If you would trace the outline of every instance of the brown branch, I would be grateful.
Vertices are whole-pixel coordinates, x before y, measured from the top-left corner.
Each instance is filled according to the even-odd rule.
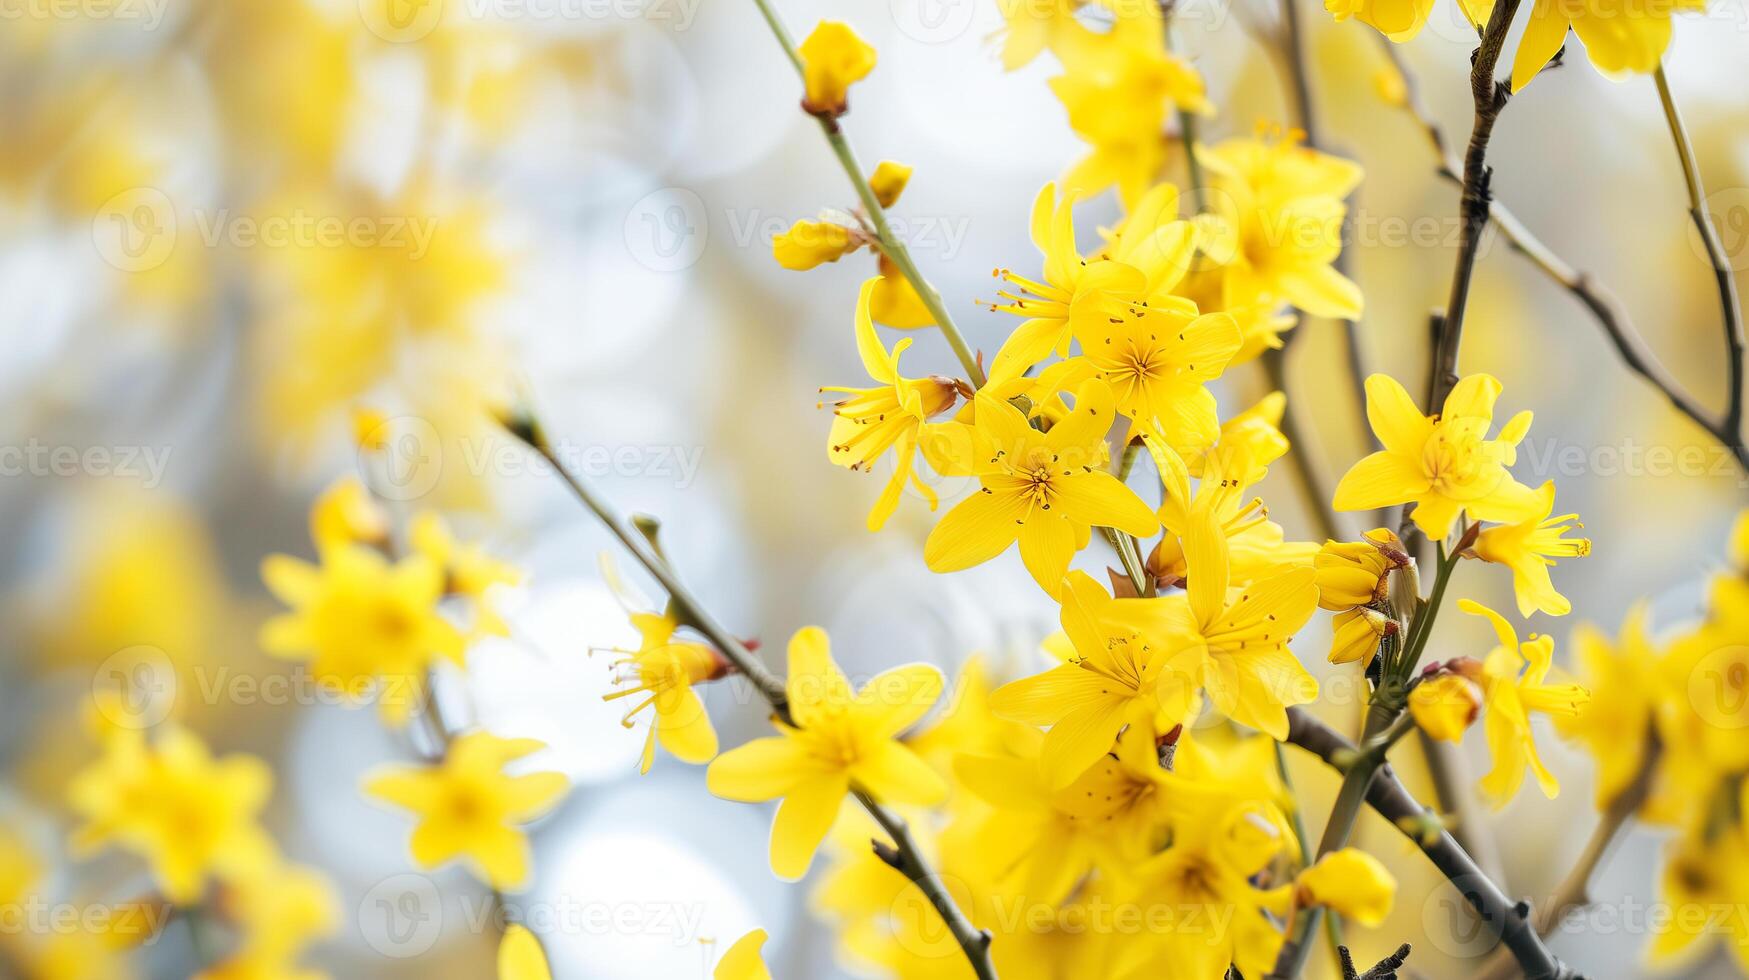
[[[1483,924],[1497,931],[1501,943],[1512,955],[1529,980],[1577,980],[1578,975],[1553,955],[1531,924],[1529,904],[1511,901],[1456,842],[1407,791],[1388,763],[1378,768],[1367,789],[1367,804],[1417,844],[1437,869],[1448,879],[1476,912]],[[1290,729],[1287,741],[1316,755],[1332,766],[1342,770],[1357,751],[1353,743],[1299,707],[1288,708]]]
[[[1739,424],[1730,424],[1727,416],[1710,412],[1669,372],[1641,336],[1623,302],[1608,288],[1585,271],[1576,269],[1545,244],[1505,205],[1494,199],[1489,204],[1489,215],[1512,249],[1530,260],[1541,272],[1586,307],[1606,335],[1627,367],[1663,394],[1670,405],[1730,451],[1740,467],[1749,472],[1749,452]],[[1380,45],[1404,83],[1404,107],[1416,119],[1434,149],[1437,175],[1461,187],[1460,163],[1452,156],[1443,130],[1422,98],[1419,81],[1395,44],[1379,34]],[[1743,388],[1739,379],[1731,385],[1740,398]],[[1741,356],[1733,358],[1733,364],[1741,365]]]
[[[1480,43],[1472,56],[1471,87],[1475,116],[1469,143],[1464,155],[1460,207],[1462,239],[1438,341],[1432,353],[1432,375],[1427,402],[1428,412],[1436,412],[1457,379],[1456,370],[1465,312],[1483,230],[1489,221],[1492,171],[1486,164],[1486,152],[1496,122],[1508,99],[1511,87],[1495,79],[1495,71],[1508,30],[1519,5],[1519,0],[1499,0],[1494,5]]]

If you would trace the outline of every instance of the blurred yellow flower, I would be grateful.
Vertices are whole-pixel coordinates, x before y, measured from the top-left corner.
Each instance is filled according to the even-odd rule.
[[[390,525],[388,516],[357,477],[347,477],[336,481],[318,496],[312,506],[310,516],[311,537],[318,553],[325,554],[349,545],[358,544],[381,548],[389,543]]]
[[[877,278],[864,282],[857,301],[855,331],[857,348],[865,370],[880,386],[871,388],[824,387],[819,390],[850,395],[835,404],[827,455],[834,464],[854,470],[871,471],[876,461],[890,450],[894,451],[894,471],[867,517],[869,531],[879,530],[896,508],[907,481],[911,482],[934,509],[938,497],[915,472],[916,447],[926,420],[951,408],[959,395],[955,383],[942,377],[910,379],[899,374],[899,358],[913,343],[908,337],[899,341],[889,353],[872,323],[870,306],[875,290],[884,280]]]
[[[296,963],[307,944],[334,933],[340,921],[334,889],[327,879],[317,871],[276,860],[235,881],[228,882],[217,901],[222,914],[242,933],[238,946],[224,961],[196,975],[197,980],[271,980],[312,976]]]
[[[1583,538],[1565,539],[1566,532],[1582,525],[1574,513],[1551,518],[1555,501],[1555,486],[1548,480],[1536,493],[1541,503],[1539,514],[1519,523],[1501,525],[1481,530],[1473,547],[1476,556],[1486,561],[1506,565],[1512,569],[1515,595],[1520,615],[1526,617],[1537,611],[1556,616],[1565,615],[1571,610],[1571,603],[1554,589],[1548,570],[1556,557],[1584,557],[1590,554],[1591,541]]]
[[[869,177],[870,188],[883,208],[888,208],[897,202],[913,173],[913,167],[895,161],[883,160]]]
[[[1493,440],[1487,438],[1501,384],[1486,373],[1462,378],[1448,394],[1440,416],[1424,417],[1401,384],[1386,375],[1374,374],[1365,381],[1369,425],[1384,447],[1359,461],[1343,476],[1335,491],[1334,507],[1339,510],[1363,510],[1415,502],[1411,516],[1424,533],[1436,540],[1445,538],[1461,513],[1473,519],[1517,524],[1547,515],[1541,495],[1513,479],[1507,468],[1516,460],[1516,447],[1528,430],[1532,416],[1528,410],[1515,415]]]
[[[1201,156],[1213,186],[1211,215],[1202,222],[1204,250],[1224,271],[1225,304],[1237,306],[1261,300],[1290,304],[1312,315],[1353,319],[1361,315],[1364,305],[1360,287],[1332,267],[1343,246],[1342,230],[1347,211],[1343,199],[1359,185],[1364,173],[1358,164],[1304,147],[1297,133],[1281,139],[1233,139],[1203,150]]]
[[[771,976],[762,959],[762,947],[768,937],[764,929],[754,929],[737,940],[726,950],[713,971],[713,980],[771,980]]]
[[[1354,18],[1374,28],[1394,42],[1400,43],[1408,41],[1418,34],[1425,25],[1433,7],[1433,0],[1325,0],[1325,8],[1339,22]]]
[[[848,792],[856,788],[885,803],[932,805],[946,797],[946,782],[895,736],[919,720],[941,694],[944,679],[937,668],[921,663],[898,666],[876,676],[855,693],[832,658],[826,633],[815,626],[798,630],[789,643],[786,689],[793,726],[774,719],[781,736],[759,738],[717,756],[707,771],[707,788],[721,798],[755,803],[781,797],[770,839],[770,861],[775,874],[791,881],[805,874],[818,847],[830,829]]]
[[[1569,28],[1579,38],[1592,65],[1606,77],[1617,78],[1629,73],[1651,74],[1658,66],[1672,36],[1672,13],[1679,11],[1704,12],[1705,0],[1661,0],[1649,3],[1608,0],[1536,0],[1522,35],[1513,64],[1511,84],[1514,92],[1524,89],[1566,44]],[[1475,24],[1484,25],[1492,11],[1493,0],[1463,0],[1460,4]]]
[[[1469,661],[1476,669],[1440,673],[1419,683],[1409,694],[1408,705],[1415,722],[1429,737],[1454,743],[1461,742],[1464,733],[1477,718],[1483,705],[1483,692],[1476,682],[1480,675],[1479,662]]]
[[[462,597],[468,601],[473,612],[473,635],[509,636],[508,627],[494,609],[492,600],[495,588],[519,585],[524,575],[516,567],[490,556],[477,544],[461,544],[456,541],[442,517],[434,511],[422,511],[414,516],[408,530],[410,548],[443,571],[445,593]]]
[[[1357,848],[1348,847],[1323,855],[1311,866],[1296,876],[1295,885],[1303,904],[1324,906],[1369,928],[1377,928],[1390,913],[1397,887],[1396,879],[1377,858]]]
[[[842,115],[848,109],[847,96],[850,85],[866,77],[876,64],[876,51],[861,39],[847,24],[835,21],[821,21],[795,51],[802,61],[805,90],[803,106],[810,113],[826,116]]]
[[[1647,606],[1641,601],[1628,609],[1615,642],[1589,623],[1581,623],[1573,633],[1577,674],[1591,693],[1591,699],[1577,715],[1556,715],[1554,723],[1563,736],[1578,741],[1597,762],[1596,803],[1602,811],[1636,778],[1647,761],[1656,716],[1672,692],[1663,672],[1664,663],[1650,636]]]
[[[553,771],[511,775],[505,772],[506,765],[546,747],[535,739],[503,739],[482,731],[470,731],[451,741],[442,760],[433,766],[392,766],[366,779],[366,793],[415,814],[418,821],[411,838],[412,857],[421,868],[433,869],[463,858],[472,872],[492,889],[516,892],[527,885],[530,872],[530,848],[522,827],[555,807],[569,786],[566,777]]]
[[[499,945],[497,957],[497,980],[551,980],[552,975],[546,956],[538,938],[522,924],[510,923],[506,928]]]
[[[67,789],[69,805],[84,821],[72,838],[73,848],[86,855],[111,844],[133,852],[147,860],[158,887],[175,904],[198,902],[210,877],[239,878],[255,873],[275,858],[272,842],[256,821],[272,790],[272,772],[256,757],[238,754],[216,760],[196,734],[174,725],[161,728],[149,738],[139,731],[115,731],[105,738],[101,757],[72,777]]]
[[[1590,698],[1589,692],[1576,684],[1544,684],[1552,663],[1553,637],[1533,635],[1521,644],[1511,625],[1500,614],[1471,600],[1459,600],[1461,611],[1489,619],[1501,643],[1483,660],[1482,679],[1486,709],[1486,734],[1495,765],[1481,780],[1481,787],[1497,806],[1504,806],[1519,790],[1527,767],[1533,771],[1545,796],[1552,799],[1558,794],[1560,784],[1542,763],[1534,741],[1530,717],[1534,711],[1554,715],[1576,715]]]
[[[1043,434],[1031,426],[1022,411],[981,389],[976,399],[973,464],[982,487],[947,513],[931,533],[925,545],[925,561],[933,572],[958,571],[992,559],[1018,540],[1022,561],[1040,587],[1055,597],[1074,554],[1089,544],[1092,526],[1112,527],[1139,536],[1151,535],[1160,525],[1152,509],[1104,468],[1109,456],[1104,437],[1116,415],[1114,393],[1104,381],[1090,380],[1078,388],[1073,411]]]
[[[262,577],[269,590],[291,610],[266,621],[259,636],[263,649],[276,656],[310,661],[310,670],[319,682],[336,685],[348,698],[363,699],[374,687],[384,721],[396,726],[404,724],[425,690],[425,673],[441,658],[462,666],[465,654],[465,638],[438,610],[444,587],[444,571],[426,556],[415,554],[394,562],[364,545],[348,545],[328,551],[317,566],[285,555],[270,555],[262,564]]]

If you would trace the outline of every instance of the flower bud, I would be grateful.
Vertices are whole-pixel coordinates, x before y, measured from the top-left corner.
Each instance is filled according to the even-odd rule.
[[[876,168],[869,180],[870,188],[883,208],[890,207],[897,202],[913,172],[913,167],[893,161],[882,161]]]
[[[1385,529],[1376,529],[1367,533],[1361,542],[1326,542],[1314,559],[1316,582],[1320,591],[1320,605],[1326,609],[1336,611],[1377,603],[1386,597],[1388,572],[1407,564],[1408,559],[1395,535]]]
[[[799,220],[787,231],[775,237],[772,244],[774,258],[784,268],[799,271],[805,271],[823,263],[832,262],[859,247],[863,243],[850,229],[834,223],[805,220]]]
[[[1369,607],[1361,606],[1336,614],[1333,620],[1334,637],[1329,657],[1330,663],[1349,663],[1358,661],[1366,665],[1370,663],[1384,637],[1394,634],[1399,628],[1396,621]]]
[[[876,64],[876,51],[860,38],[848,25],[833,21],[821,21],[796,50],[802,61],[805,87],[804,109],[812,114],[829,117],[841,115],[848,110],[847,95],[849,86],[865,77]]]
[[[1409,708],[1416,723],[1430,737],[1454,743],[1460,741],[1466,729],[1477,719],[1482,703],[1482,691],[1475,681],[1459,672],[1437,674],[1417,685],[1409,694]]]

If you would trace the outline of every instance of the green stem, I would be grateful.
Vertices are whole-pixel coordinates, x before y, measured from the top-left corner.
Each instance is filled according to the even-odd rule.
[[[903,243],[892,232],[883,207],[873,191],[836,118],[822,114],[815,117],[857,194],[878,238],[881,250],[899,269],[931,315],[975,387],[982,387],[986,381],[985,373],[946,308],[939,293],[923,276]],[[804,75],[804,66],[793,39],[768,0],[753,0],[800,78]]]
[[[1394,673],[1399,677],[1404,677],[1417,666],[1440,608],[1449,580],[1458,560],[1457,553],[1448,554],[1444,542],[1439,542],[1438,547],[1439,559],[1436,576],[1431,595],[1418,611],[1410,631],[1410,636],[1403,648],[1402,663]]]

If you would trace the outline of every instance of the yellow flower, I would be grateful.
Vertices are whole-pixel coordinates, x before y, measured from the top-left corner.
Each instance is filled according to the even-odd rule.
[[[215,760],[198,736],[171,725],[155,733],[150,741],[141,732],[117,731],[106,738],[101,758],[74,775],[68,786],[69,806],[85,821],[72,838],[75,849],[86,854],[112,843],[141,856],[149,863],[158,886],[171,901],[183,905],[198,901],[210,876],[241,877],[253,872],[274,858],[273,844],[256,821],[272,790],[272,772],[259,758],[238,754]]]
[[[1566,42],[1569,28],[1576,34],[1593,66],[1607,77],[1618,78],[1630,72],[1649,74],[1657,68],[1672,36],[1672,13],[1679,10],[1704,11],[1704,0],[1656,0],[1648,3],[1613,0],[1537,0],[1531,11],[1514,60],[1511,83],[1514,92],[1521,90],[1549,63]],[[1485,24],[1492,10],[1492,0],[1465,0],[1460,4],[1476,25]]]
[[[1304,147],[1296,135],[1280,140],[1234,139],[1203,150],[1202,158],[1210,172],[1214,193],[1212,217],[1203,221],[1205,251],[1224,268],[1226,301],[1233,306],[1260,299],[1288,303],[1314,316],[1356,318],[1364,311],[1360,288],[1331,266],[1342,250],[1342,225],[1347,212],[1343,199],[1359,184],[1363,172],[1357,164]]]
[[[1641,601],[1630,608],[1622,623],[1618,640],[1613,642],[1591,624],[1580,624],[1573,634],[1577,672],[1593,696],[1582,712],[1572,716],[1557,716],[1556,727],[1564,737],[1578,741],[1595,758],[1598,769],[1596,796],[1599,811],[1607,807],[1638,775],[1645,761],[1657,707],[1672,694],[1661,670],[1665,666],[1649,635],[1647,606]]]
[[[772,243],[773,257],[783,268],[798,271],[805,271],[824,263],[835,262],[841,257],[854,251],[865,243],[862,237],[851,229],[837,223],[804,219],[796,221],[788,230],[774,237]]]
[[[1354,18],[1374,28],[1394,42],[1400,43],[1408,41],[1418,34],[1425,25],[1433,6],[1433,0],[1325,0],[1325,8],[1339,22]]]
[[[1409,694],[1409,708],[1417,726],[1430,737],[1454,743],[1461,742],[1464,733],[1479,715],[1483,702],[1483,694],[1472,674],[1479,677],[1479,670],[1460,670],[1438,674],[1419,683]]]
[[[426,556],[414,554],[392,564],[380,553],[361,545],[345,545],[324,553],[320,567],[283,555],[270,555],[262,564],[263,579],[270,591],[292,609],[265,622],[260,635],[261,646],[275,656],[311,660],[310,670],[318,681],[334,685],[350,697],[361,698],[373,684],[377,687],[380,710],[388,724],[403,725],[423,691],[426,671],[441,657],[461,666],[465,648],[463,637],[438,611],[444,584],[442,570]]]
[[[1118,874],[1155,851],[1167,823],[1197,793],[1198,787],[1160,765],[1151,724],[1130,725],[1103,757],[1098,757],[1066,785],[1058,786],[1034,753],[1000,756],[965,754],[955,759],[954,774],[964,788],[990,806],[982,825],[988,830],[968,837],[976,864],[1001,869],[998,884],[1038,902],[1055,904],[1067,899],[1095,865]]]
[[[1451,389],[1440,416],[1424,417],[1398,381],[1377,373],[1366,380],[1368,421],[1384,447],[1361,460],[1345,474],[1335,491],[1334,506],[1339,510],[1364,510],[1414,502],[1413,520],[1431,538],[1444,539],[1461,512],[1473,519],[1515,524],[1547,515],[1542,496],[1516,481],[1506,469],[1516,460],[1516,446],[1528,431],[1532,414],[1526,410],[1513,417],[1492,441],[1487,437],[1501,383],[1485,373],[1465,377]]]
[[[1379,603],[1387,597],[1389,571],[1406,566],[1408,559],[1399,540],[1389,529],[1379,528],[1366,533],[1362,542],[1343,542],[1327,541],[1314,558],[1315,580],[1320,592],[1320,606],[1326,610],[1338,611]]]
[[[1073,411],[1043,434],[1031,426],[1022,411],[981,389],[976,399],[975,470],[981,489],[954,507],[936,526],[925,544],[925,561],[934,572],[952,572],[995,558],[1018,540],[1022,560],[1038,585],[1055,597],[1074,554],[1089,544],[1092,526],[1110,526],[1137,536],[1149,536],[1160,526],[1152,510],[1135,493],[1104,469],[1109,455],[1104,436],[1116,415],[1114,394],[1106,383],[1094,379],[1079,386]]]
[[[1577,523],[1576,513],[1551,518],[1555,500],[1555,486],[1548,480],[1537,492],[1541,505],[1539,514],[1519,523],[1496,526],[1481,531],[1473,547],[1476,556],[1486,561],[1508,565],[1513,572],[1514,590],[1520,615],[1526,617],[1537,611],[1556,616],[1565,615],[1571,610],[1571,603],[1554,589],[1548,570],[1556,557],[1583,557],[1589,555],[1592,545],[1588,538],[1567,539],[1563,537],[1567,531],[1584,525]]]
[[[1338,613],[1332,620],[1333,632],[1332,648],[1328,656],[1329,662],[1336,664],[1360,662],[1365,666],[1369,666],[1383,639],[1398,632],[1400,627],[1397,621],[1372,608],[1361,606]]]
[[[1253,581],[1232,593],[1233,575],[1232,551],[1224,517],[1238,488],[1227,481],[1212,481],[1206,476],[1184,519],[1188,526],[1183,537],[1187,579],[1187,600],[1175,607],[1175,632],[1182,637],[1180,651],[1194,658],[1183,663],[1208,691],[1212,701],[1225,716],[1282,740],[1287,736],[1286,706],[1311,702],[1317,695],[1317,682],[1302,667],[1287,644],[1315,611],[1319,596],[1313,567],[1298,565]]]
[[[489,556],[477,545],[460,545],[453,538],[446,523],[437,513],[428,511],[416,514],[409,527],[410,548],[443,569],[447,592],[468,599],[474,611],[474,634],[509,636],[509,630],[489,601],[491,591],[497,586],[513,586],[522,582],[522,572],[513,566]]]
[[[803,68],[805,91],[803,106],[810,113],[827,116],[841,115],[848,110],[847,96],[850,85],[866,77],[876,64],[876,51],[867,44],[846,24],[834,21],[821,21],[797,49]]]
[[[653,763],[655,743],[659,740],[667,751],[683,761],[699,765],[710,761],[718,751],[718,737],[703,703],[692,685],[727,676],[728,664],[722,656],[705,644],[675,641],[674,634],[678,625],[673,614],[645,611],[626,588],[608,554],[601,555],[602,573],[641,636],[638,650],[613,650],[622,656],[613,664],[623,672],[615,680],[623,688],[602,697],[608,701],[635,695],[648,695],[631,709],[621,721],[626,728],[632,727],[632,718],[648,707],[655,712],[640,759],[640,773],[648,773]]]
[[[521,826],[545,814],[559,801],[569,785],[565,776],[552,771],[510,776],[504,766],[545,747],[539,740],[501,738],[475,730],[453,739],[439,764],[391,767],[369,778],[364,789],[370,795],[414,813],[419,819],[411,838],[412,857],[422,868],[433,869],[461,858],[486,885],[498,891],[518,891],[526,885],[530,870],[530,847]]]
[[[895,161],[885,160],[878,164],[869,178],[870,188],[883,208],[889,208],[896,203],[907,185],[915,168]]]
[[[1469,599],[1459,600],[1460,610],[1489,619],[1501,643],[1484,660],[1481,675],[1487,712],[1486,733],[1495,767],[1481,781],[1481,788],[1501,807],[1519,791],[1527,765],[1535,774],[1540,788],[1551,799],[1558,795],[1559,784],[1538,757],[1529,714],[1576,715],[1590,698],[1589,692],[1575,684],[1552,685],[1543,683],[1551,666],[1554,645],[1551,637],[1533,635],[1521,644],[1512,627],[1501,615]]]
[[[832,463],[854,470],[867,470],[890,449],[894,452],[895,470],[869,514],[867,523],[870,531],[879,530],[894,511],[907,480],[911,481],[934,509],[937,499],[933,490],[914,473],[916,447],[925,421],[953,407],[959,390],[952,381],[939,377],[908,379],[899,374],[898,359],[912,344],[910,337],[900,340],[889,353],[876,331],[870,313],[871,298],[882,279],[876,278],[865,281],[859,294],[856,315],[856,343],[865,370],[880,388],[823,387],[819,390],[852,396],[836,403],[827,452]]]
[[[1205,386],[1219,377],[1243,341],[1233,318],[1223,313],[1200,315],[1185,301],[1153,306],[1129,306],[1122,314],[1109,317],[1081,339],[1085,357],[1116,392],[1118,411],[1134,420],[1132,428],[1160,433],[1169,444],[1183,454],[1199,453],[1213,444],[1220,434],[1216,400]]]
[[[1220,977],[1232,964],[1246,977],[1267,975],[1283,939],[1266,913],[1287,896],[1258,889],[1251,881],[1282,851],[1285,837],[1257,805],[1232,806],[1216,796],[1203,816],[1183,820],[1169,847],[1133,868],[1122,896],[1147,913],[1148,937],[1124,955],[1137,961],[1111,972],[1119,976]]]
[[[792,880],[802,878],[836,817],[843,800],[853,788],[867,792],[882,802],[931,806],[946,797],[946,782],[895,736],[916,722],[940,696],[944,678],[934,666],[918,663],[899,666],[879,674],[853,695],[848,681],[831,658],[827,635],[815,626],[798,630],[789,643],[789,674],[786,687],[793,727],[774,720],[781,736],[756,739],[716,757],[707,771],[707,788],[719,797],[744,802],[761,802],[782,796],[774,821],[770,844],[771,866],[778,876]]]
[[[991,309],[1027,318],[1004,343],[992,362],[989,382],[995,386],[1019,377],[1053,352],[1066,358],[1074,336],[1070,322],[1101,313],[1110,296],[1137,296],[1147,288],[1148,274],[1125,262],[1083,258],[1076,245],[1073,218],[1074,192],[1058,200],[1055,185],[1046,184],[1034,200],[1030,223],[1032,241],[1045,258],[1041,283],[1000,268],[994,274],[1019,288],[1017,292],[998,291],[1008,305],[992,304]]]
[[[713,971],[713,980],[771,980],[771,974],[764,964],[761,953],[763,945],[768,937],[764,929],[754,929],[740,938],[726,950]]]
[[[497,980],[551,980],[552,975],[546,956],[539,940],[534,934],[521,924],[511,923],[506,928],[499,945],[497,957]]]
[[[1071,648],[1063,663],[1043,673],[1011,682],[990,694],[991,711],[1017,722],[1050,727],[1039,758],[1052,789],[1070,784],[1111,748],[1120,730],[1129,725],[1152,732],[1156,716],[1162,713],[1176,722],[1187,716],[1193,694],[1186,674],[1173,667],[1174,651],[1163,626],[1172,618],[1174,598],[1114,599],[1086,573],[1074,570],[1067,575],[1062,592],[1061,622]]]
[[[1358,848],[1348,847],[1323,855],[1314,865],[1296,875],[1296,888],[1303,904],[1324,906],[1369,928],[1377,928],[1389,914],[1395,897],[1397,883],[1394,877],[1378,859]]]

